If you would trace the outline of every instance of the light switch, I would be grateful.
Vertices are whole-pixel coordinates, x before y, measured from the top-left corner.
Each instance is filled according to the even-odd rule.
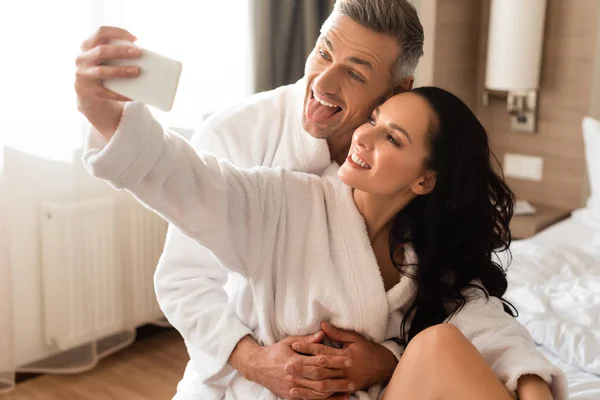
[[[515,178],[534,181],[542,181],[543,173],[543,157],[538,157],[518,154],[506,153],[504,157],[504,164],[503,168],[505,176]]]

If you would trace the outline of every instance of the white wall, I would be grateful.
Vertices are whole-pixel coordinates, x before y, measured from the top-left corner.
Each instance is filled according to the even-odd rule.
[[[424,31],[424,54],[419,63],[415,73],[415,80],[414,87],[433,85],[434,73],[434,62],[435,32],[437,5],[437,0],[410,0],[417,9]]]

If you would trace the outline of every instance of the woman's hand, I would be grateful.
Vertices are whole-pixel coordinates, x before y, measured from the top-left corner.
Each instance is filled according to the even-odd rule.
[[[525,375],[518,379],[517,393],[520,400],[553,400],[553,398],[549,387],[545,381],[538,376],[534,375]]]
[[[131,41],[137,40],[135,36],[125,30],[119,28],[106,26],[100,28],[89,38],[82,43],[81,52],[76,59],[76,76],[74,87],[77,94],[78,109],[107,140],[111,138],[118,126],[123,110],[123,101],[131,100],[107,89],[102,84],[102,80],[107,78],[124,77],[136,77],[139,73],[139,68],[135,66],[112,66],[102,65],[105,61],[120,58],[136,59],[141,55],[139,49],[128,46],[118,46],[107,44],[114,39],[121,39]]]
[[[346,368],[339,371],[342,375],[338,378],[345,378],[354,385],[354,389],[350,389],[346,392],[352,393],[369,387],[377,383],[389,381],[398,362],[394,355],[385,347],[371,342],[354,332],[338,329],[327,323],[323,322],[321,328],[330,339],[343,344],[343,349],[337,349],[317,343],[297,342],[292,345],[292,349],[301,354],[310,355],[314,357],[327,356],[338,356],[348,358],[352,363]],[[311,399],[312,393],[305,388],[297,387],[290,392],[294,398]],[[295,376],[302,376],[307,375],[307,368],[299,365],[290,365],[285,371]],[[335,397],[340,399],[345,397]]]

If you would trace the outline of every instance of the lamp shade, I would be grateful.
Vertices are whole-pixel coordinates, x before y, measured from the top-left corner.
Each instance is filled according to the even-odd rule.
[[[515,91],[539,88],[543,38],[547,0],[491,0],[485,85],[487,89],[503,91]]]

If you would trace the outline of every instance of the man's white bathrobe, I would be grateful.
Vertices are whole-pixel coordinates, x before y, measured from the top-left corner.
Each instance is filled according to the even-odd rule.
[[[250,284],[258,323],[252,334],[259,343],[270,346],[290,335],[305,335],[318,331],[320,321],[326,320],[343,329],[352,330],[377,343],[400,336],[400,321],[414,294],[413,281],[405,277],[386,293],[376,260],[369,241],[364,222],[354,203],[351,189],[336,178],[337,165],[333,165],[321,176],[261,167],[243,170],[206,153],[197,154],[187,141],[167,131],[152,119],[151,125],[134,129],[119,129],[108,144],[95,132],[91,132],[84,158],[90,173],[132,193],[141,201],[213,252],[223,266],[246,277]],[[508,389],[514,393],[518,378],[524,374],[537,374],[550,384],[556,400],[567,399],[564,374],[537,352],[528,332],[503,310],[501,302],[494,298],[488,300],[481,294],[475,294],[459,313],[450,320],[470,339]],[[242,399],[276,399],[265,389],[233,372],[225,388],[215,387],[211,398]],[[379,399],[382,391],[380,384],[356,395],[360,399]],[[405,256],[408,262],[415,259],[409,248]]]

